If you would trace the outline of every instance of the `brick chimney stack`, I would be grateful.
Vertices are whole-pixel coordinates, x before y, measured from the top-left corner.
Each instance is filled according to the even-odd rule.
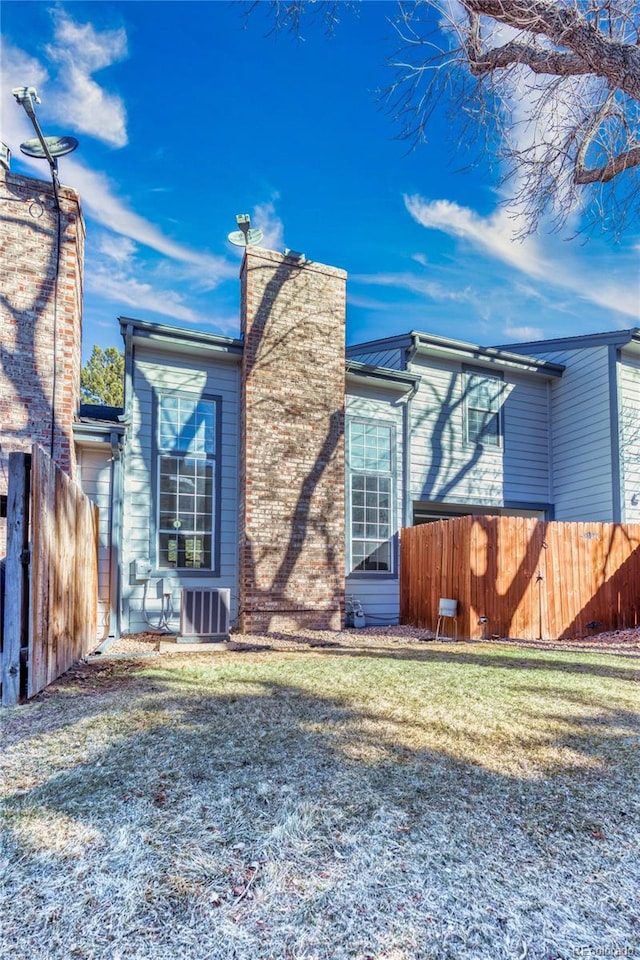
[[[85,230],[77,192],[66,186],[59,187],[60,213],[56,208],[52,183],[11,173],[3,163],[0,167],[1,211],[0,230],[0,494],[6,494],[8,453],[14,451],[28,451],[34,442],[40,444],[67,473],[74,477],[76,468],[71,427],[78,408],[81,358],[82,280]]]
[[[345,392],[345,272],[335,268],[249,246],[241,270],[242,324],[245,345],[242,366],[240,601],[240,628],[248,632],[297,628],[340,629],[344,605],[344,414]]]

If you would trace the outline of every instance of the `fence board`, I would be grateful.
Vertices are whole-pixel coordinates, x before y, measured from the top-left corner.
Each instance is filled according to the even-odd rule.
[[[32,550],[31,583],[32,597],[29,648],[29,677],[27,695],[32,697],[89,652],[96,635],[98,566],[97,559],[98,530],[97,509],[71,480],[55,465],[41,448],[35,447],[33,453],[32,515]]]
[[[529,518],[475,516],[439,521],[401,531],[401,621],[435,629],[439,598],[448,596],[459,601],[458,623],[461,636],[479,639],[484,635],[511,636],[527,639],[555,639],[593,634],[594,630],[622,629],[640,625],[640,524],[628,525],[599,523],[545,522]],[[486,626],[479,621],[486,616]]]
[[[14,452],[9,454],[7,516],[7,551],[5,565],[5,582],[4,623],[2,653],[2,706],[16,705],[20,696],[21,676],[21,649],[26,639],[25,623],[28,600],[28,582],[25,572],[25,552],[28,548],[29,510],[28,492],[29,488],[30,458],[28,454]]]

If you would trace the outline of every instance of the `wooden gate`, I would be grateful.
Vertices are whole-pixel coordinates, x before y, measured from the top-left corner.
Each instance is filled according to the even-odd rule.
[[[34,696],[89,652],[95,642],[97,610],[97,576],[98,512],[96,507],[40,447],[34,447],[31,454],[10,453],[7,522],[7,551],[5,577],[4,631],[2,657],[2,704],[11,706],[21,698]]]
[[[401,571],[400,592],[401,622],[435,629],[439,598],[457,599],[459,636],[478,640],[494,636],[527,639],[559,639],[640,625],[640,524],[546,522],[520,517],[469,516],[403,529],[401,537]]]

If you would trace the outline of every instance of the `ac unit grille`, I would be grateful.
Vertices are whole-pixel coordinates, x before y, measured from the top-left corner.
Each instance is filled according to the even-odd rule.
[[[182,588],[180,622],[180,631],[181,637],[193,637],[202,639],[227,638],[229,633],[230,605],[230,589],[226,588],[205,589],[201,588]]]

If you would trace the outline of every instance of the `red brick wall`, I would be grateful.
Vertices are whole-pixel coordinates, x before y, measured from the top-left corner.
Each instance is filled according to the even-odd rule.
[[[76,469],[71,426],[78,407],[81,356],[82,274],[85,230],[76,190],[61,186],[59,193],[61,211],[59,268],[56,294],[58,219],[51,183],[25,177],[0,169],[0,336],[0,493],[6,493],[7,459],[10,451],[28,451],[35,441],[51,452],[53,436],[53,458],[73,477]]]
[[[242,268],[242,321],[245,344],[242,369],[240,628],[249,631],[303,627],[340,629],[344,604],[344,519],[345,273],[332,267],[306,262],[257,248],[248,248]]]

